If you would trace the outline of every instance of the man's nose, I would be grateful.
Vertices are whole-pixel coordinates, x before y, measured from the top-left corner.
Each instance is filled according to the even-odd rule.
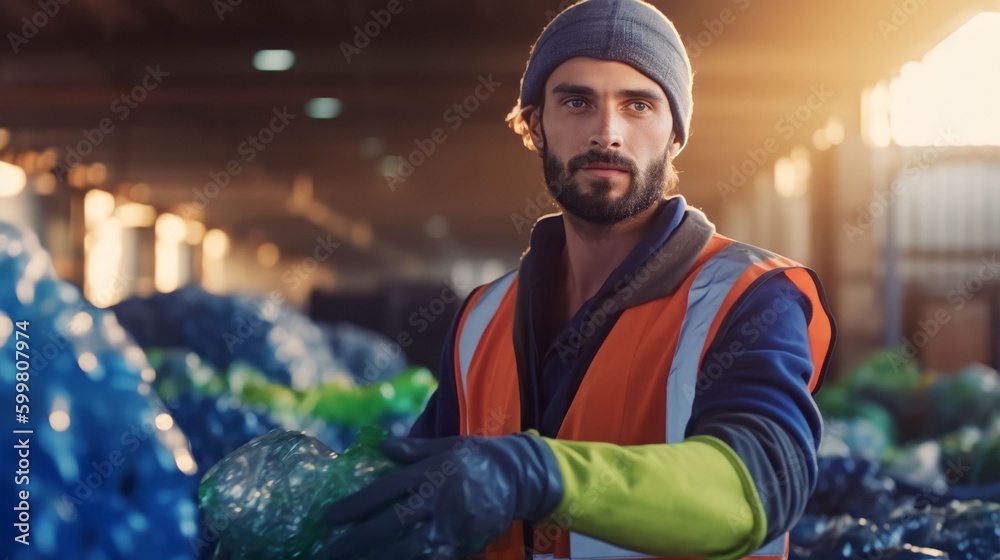
[[[600,111],[595,129],[589,140],[589,145],[591,148],[610,149],[621,149],[623,140],[622,133],[622,118],[613,107],[608,107]]]

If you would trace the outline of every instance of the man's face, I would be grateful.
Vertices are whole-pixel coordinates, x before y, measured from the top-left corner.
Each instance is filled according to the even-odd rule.
[[[608,225],[626,220],[649,208],[663,196],[672,157],[680,145],[673,143],[673,117],[665,94],[659,84],[625,63],[578,57],[561,64],[546,81],[544,109],[539,119],[537,112],[530,117],[532,140],[542,153],[547,187],[565,211],[593,224]]]

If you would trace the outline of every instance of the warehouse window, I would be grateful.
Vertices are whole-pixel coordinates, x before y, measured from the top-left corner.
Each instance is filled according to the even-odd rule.
[[[952,145],[973,146],[1000,146],[1000,113],[996,106],[1000,93],[1000,12],[984,12],[975,16],[929,51],[920,62],[913,61],[903,65],[897,77],[866,91],[863,103],[866,115],[864,124],[869,141],[876,146],[886,146],[890,140],[899,146],[928,146],[938,144],[943,134],[953,137]]]

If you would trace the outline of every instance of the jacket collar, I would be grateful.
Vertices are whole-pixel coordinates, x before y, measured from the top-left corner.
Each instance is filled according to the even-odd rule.
[[[662,201],[651,226],[643,238],[607,279],[595,298],[601,302],[612,297],[623,309],[636,306],[673,293],[684,279],[693,263],[715,233],[715,227],[701,211],[689,206],[681,194]],[[544,216],[537,221],[532,230],[529,248],[523,255],[519,274],[520,282],[527,282],[533,287],[552,280],[552,263],[559,263],[565,244],[564,219],[562,213]],[[632,289],[623,290],[626,285]]]

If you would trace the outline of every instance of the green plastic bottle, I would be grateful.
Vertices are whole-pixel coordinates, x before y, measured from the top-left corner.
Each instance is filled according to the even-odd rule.
[[[330,504],[361,489],[392,470],[396,466],[377,450],[387,434],[380,428],[370,426],[363,428],[356,443],[339,455],[317,439],[300,432],[275,430],[255,439],[228,455],[206,473],[199,488],[199,497],[207,526],[219,534],[219,547],[233,560],[259,558],[309,560],[326,558],[325,543],[336,533],[322,522],[323,513]]]
[[[302,409],[309,416],[334,424],[344,426],[362,426],[380,421],[388,414],[399,414],[416,417],[423,409],[436,387],[436,382],[430,372],[424,368],[414,367],[403,371],[390,380],[366,386],[348,386],[332,383],[310,391],[302,397]]]

